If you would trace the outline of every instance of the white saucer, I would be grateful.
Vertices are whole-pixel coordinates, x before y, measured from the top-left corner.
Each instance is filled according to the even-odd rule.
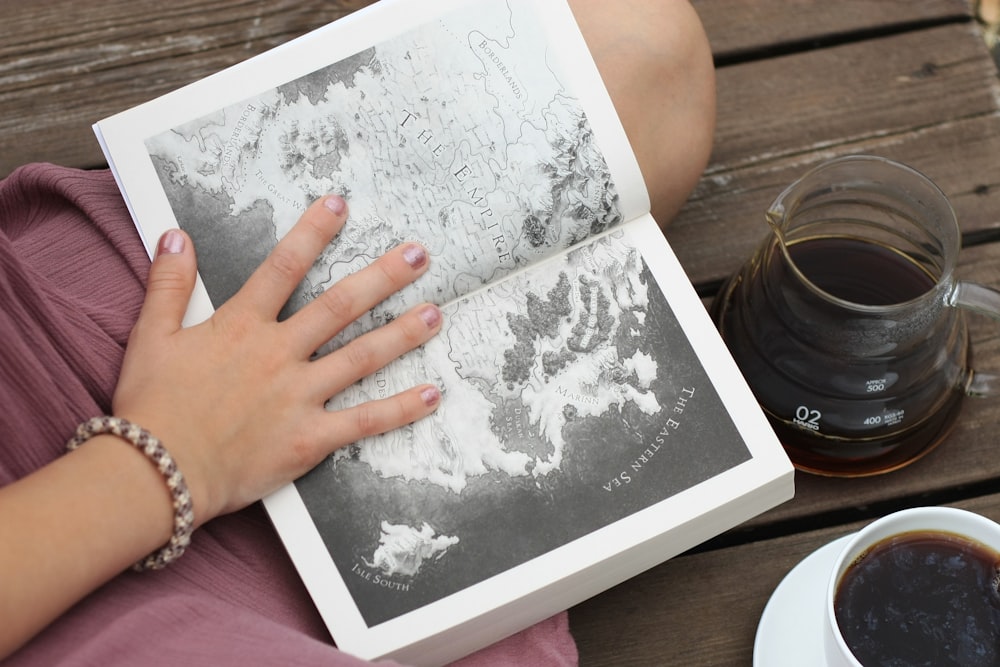
[[[753,667],[800,667],[804,665],[819,667],[825,664],[823,635],[824,599],[830,572],[840,551],[851,535],[847,535],[831,542],[813,552],[791,569],[773,592],[761,616],[754,644]]]

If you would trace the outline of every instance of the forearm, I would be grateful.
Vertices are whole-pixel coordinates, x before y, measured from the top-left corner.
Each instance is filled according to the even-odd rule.
[[[162,476],[148,459],[126,442],[114,436],[99,436],[27,477],[0,490],[0,526],[4,527],[0,548],[0,572],[4,572],[4,583],[0,590],[0,640],[0,659],[11,653],[82,598],[149,553],[166,543],[171,534],[173,512],[170,497]]]

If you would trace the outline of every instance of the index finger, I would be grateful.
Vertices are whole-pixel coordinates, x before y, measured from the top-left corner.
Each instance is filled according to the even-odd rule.
[[[282,308],[322,251],[342,228],[347,217],[347,204],[340,195],[329,195],[318,200],[311,205],[287,234],[280,240],[264,261],[254,272],[234,298],[248,303],[251,309],[268,319],[275,319]]]

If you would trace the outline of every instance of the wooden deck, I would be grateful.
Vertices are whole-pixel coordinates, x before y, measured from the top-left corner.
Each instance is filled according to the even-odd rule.
[[[1000,287],[1000,81],[969,2],[965,0],[693,0],[705,23],[716,59],[719,115],[714,154],[703,178],[667,235],[706,302],[764,234],[762,212],[780,190],[812,165],[838,155],[863,151],[907,162],[933,178],[952,199],[966,239],[959,275]],[[792,566],[821,545],[890,510],[920,504],[958,504],[1000,520],[1000,400],[968,401],[961,423],[941,448],[907,469],[874,479],[842,480],[798,475],[796,499],[689,553],[676,558],[574,608],[570,614],[583,665],[658,665],[699,666],[750,665],[756,627],[771,592]],[[306,2],[110,0],[95,7],[64,0],[39,0],[8,5],[0,31],[0,176],[26,161],[48,161],[87,168],[104,166],[90,123],[251,56],[369,3],[364,1]],[[1000,324],[972,318],[977,365],[1000,369]]]

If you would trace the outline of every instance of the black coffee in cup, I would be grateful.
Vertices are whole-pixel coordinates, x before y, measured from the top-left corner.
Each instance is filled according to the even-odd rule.
[[[845,641],[858,660],[867,667],[883,665],[912,665],[976,667],[1000,666],[1000,552],[958,534],[933,531],[918,531],[895,535],[879,542],[853,561],[840,579],[834,601],[835,618]]]

